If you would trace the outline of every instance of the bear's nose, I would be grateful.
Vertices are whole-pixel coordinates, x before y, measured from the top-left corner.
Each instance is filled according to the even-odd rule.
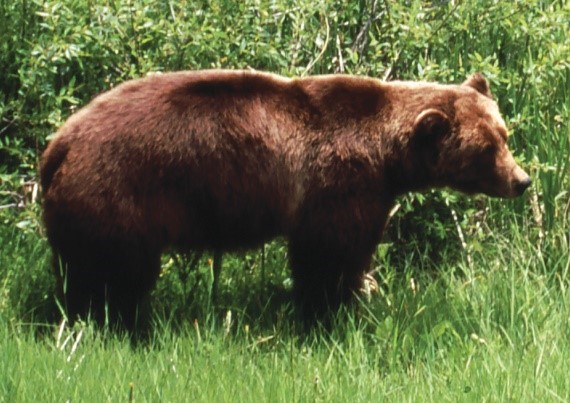
[[[515,191],[518,196],[522,195],[527,188],[531,185],[532,181],[530,177],[526,176],[527,177],[523,179],[518,181],[517,182],[514,187]]]

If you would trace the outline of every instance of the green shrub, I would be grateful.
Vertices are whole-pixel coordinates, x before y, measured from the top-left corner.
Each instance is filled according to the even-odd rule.
[[[125,80],[156,71],[210,68],[256,68],[293,76],[324,73],[364,74],[387,79],[421,79],[460,83],[470,72],[481,71],[488,77],[512,132],[511,144],[515,154],[531,172],[535,183],[525,198],[509,202],[467,197],[445,191],[403,197],[390,225],[383,250],[377,264],[393,270],[410,262],[420,268],[434,268],[445,259],[469,262],[499,234],[507,235],[515,230],[526,234],[531,242],[540,244],[551,235],[559,247],[567,247],[570,177],[569,139],[570,43],[567,38],[570,7],[566,1],[523,0],[514,2],[499,2],[490,0],[381,2],[376,0],[342,1],[275,0],[160,2],[146,0],[93,2],[84,0],[18,0],[0,2],[0,199],[2,225],[26,231],[42,235],[37,203],[26,189],[37,180],[38,159],[49,138],[71,113],[97,94]],[[249,258],[258,259],[255,251]]]

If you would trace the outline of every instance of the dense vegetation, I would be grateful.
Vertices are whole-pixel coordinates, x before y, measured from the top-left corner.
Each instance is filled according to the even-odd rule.
[[[257,0],[170,1],[0,0],[0,377],[0,401],[133,399],[154,401],[201,400],[337,401],[354,400],[536,400],[567,401],[570,397],[567,364],[570,360],[570,293],[570,130],[570,5],[566,0],[468,1],[359,1]],[[421,79],[460,83],[470,72],[479,71],[488,77],[511,131],[510,144],[521,164],[533,175],[533,186],[523,198],[512,201],[469,198],[445,190],[403,197],[374,263],[381,289],[355,311],[340,313],[332,333],[317,331],[307,334],[299,329],[290,303],[286,245],[279,240],[247,254],[226,256],[216,305],[211,303],[211,256],[164,256],[162,276],[149,304],[154,327],[145,343],[137,344],[86,323],[71,328],[58,324],[59,310],[53,296],[53,280],[49,270],[50,255],[42,230],[40,215],[41,193],[37,186],[38,157],[52,134],[74,110],[113,85],[150,72],[218,67],[261,69],[292,76],[326,73],[362,74],[389,79]]]

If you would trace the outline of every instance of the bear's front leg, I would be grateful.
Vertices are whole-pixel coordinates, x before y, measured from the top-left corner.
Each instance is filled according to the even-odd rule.
[[[325,319],[325,315],[338,309],[341,305],[350,303],[362,289],[365,275],[370,271],[371,259],[382,234],[393,199],[362,190],[347,193],[340,190],[336,192],[307,197],[294,226],[288,235],[289,241],[289,257],[294,283],[294,290],[297,304],[306,323],[312,323],[316,320]]]
[[[317,240],[313,242],[291,240],[289,247],[290,264],[294,283],[295,300],[305,323],[313,323],[320,320],[326,320],[328,314],[333,313],[343,304],[348,304],[354,300],[355,295],[361,291],[365,274],[369,271],[372,254],[372,250],[345,248],[340,245],[326,244]]]

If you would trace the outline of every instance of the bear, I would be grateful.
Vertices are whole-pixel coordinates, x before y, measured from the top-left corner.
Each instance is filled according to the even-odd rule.
[[[124,83],[96,97],[67,120],[42,154],[40,166],[45,228],[53,253],[59,295],[70,319],[89,315],[101,321],[107,308],[110,320],[130,329],[135,325],[138,307],[152,289],[159,275],[161,254],[164,250],[225,252],[251,249],[279,236],[286,238],[295,302],[307,322],[317,322],[330,312],[352,301],[360,288],[397,197],[408,192],[446,187],[470,194],[478,193],[505,198],[521,196],[532,180],[517,164],[507,146],[507,128],[485,78],[477,72],[460,84],[397,81],[385,82],[375,78],[346,75],[325,75],[291,79],[265,72],[230,70],[203,70],[156,74]]]

